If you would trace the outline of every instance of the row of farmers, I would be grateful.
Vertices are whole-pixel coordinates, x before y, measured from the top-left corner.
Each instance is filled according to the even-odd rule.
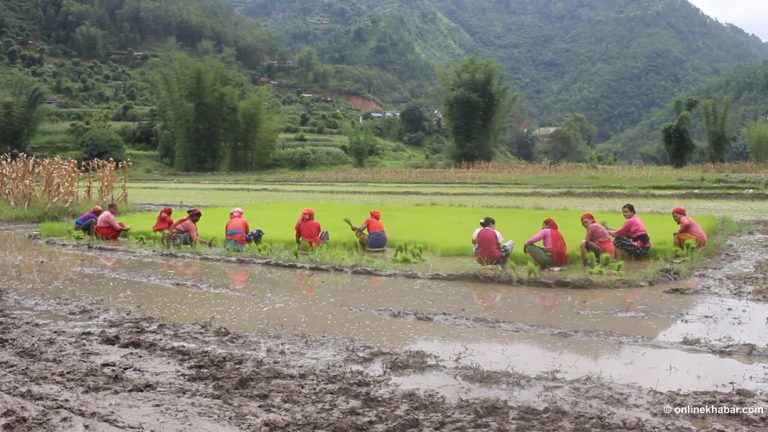
[[[610,229],[598,223],[593,215],[588,213],[581,216],[580,221],[586,232],[584,240],[580,242],[581,259],[586,264],[590,252],[599,257],[606,254],[615,259],[621,258],[622,254],[629,258],[646,257],[651,247],[650,237],[644,223],[636,214],[635,208],[631,203],[622,206],[622,214],[625,220],[620,229]],[[523,251],[544,268],[556,268],[567,264],[568,256],[565,241],[554,218],[547,218],[542,225],[542,229],[523,244]],[[505,241],[496,227],[496,221],[491,216],[480,219],[480,227],[475,230],[471,239],[476,260],[483,265],[504,264],[512,253],[514,241]],[[168,243],[178,245],[193,245],[199,243],[209,243],[198,236],[197,224],[203,213],[197,209],[189,210],[184,218],[174,221],[172,208],[165,208],[160,211],[152,231],[161,233]],[[98,205],[76,219],[75,228],[101,239],[115,239],[130,228],[116,220],[117,205],[111,203],[105,212]],[[226,247],[237,251],[249,243],[259,243],[265,233],[260,229],[251,230],[241,208],[232,208],[225,227]],[[320,248],[329,241],[328,231],[323,231],[313,209],[307,208],[300,215],[295,225],[295,241],[304,250]],[[371,210],[369,215],[359,227],[344,219],[356,235],[361,246],[369,250],[384,250],[387,245],[387,235],[378,210]],[[680,227],[673,237],[674,245],[682,249],[688,242],[695,248],[703,248],[707,242],[706,232],[679,207],[672,210],[672,217]]]
[[[596,222],[595,217],[587,212],[580,217],[580,221],[586,231],[585,239],[580,242],[580,251],[582,263],[587,265],[590,252],[599,257],[606,253],[613,259],[620,259],[622,254],[631,259],[646,257],[651,249],[651,239],[645,225],[637,215],[634,205],[628,203],[621,208],[625,221],[619,229],[610,229]],[[526,241],[523,247],[524,252],[530,256],[543,268],[556,268],[566,265],[568,261],[567,247],[556,221],[550,217],[543,221],[541,230]],[[480,220],[480,227],[473,234],[472,241],[475,246],[475,257],[481,265],[504,264],[515,246],[513,241],[504,242],[503,236],[495,228],[495,221],[491,216]],[[677,207],[672,210],[672,217],[679,226],[679,230],[673,234],[674,245],[679,248],[683,248],[690,243],[694,249],[704,248],[707,243],[707,235],[700,225],[688,216],[685,208]]]

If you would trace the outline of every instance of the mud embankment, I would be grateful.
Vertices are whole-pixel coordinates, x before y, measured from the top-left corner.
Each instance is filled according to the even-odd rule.
[[[665,414],[662,407],[727,403],[742,406],[768,406],[768,397],[744,390],[728,392],[665,393],[603,381],[595,376],[568,381],[553,374],[534,376],[462,366],[446,367],[427,354],[417,351],[396,352],[331,337],[304,337],[276,333],[238,334],[205,323],[185,325],[170,324],[150,317],[138,317],[64,299],[52,302],[21,298],[0,291],[0,406],[0,427],[10,431],[101,430],[462,430],[651,430],[666,431],[693,430],[688,418]],[[488,396],[465,400],[450,400],[436,393],[402,389],[392,384],[399,376],[418,374],[458,381]],[[768,415],[702,416],[695,421],[719,430],[753,430],[768,426]]]
[[[339,272],[352,274],[411,279],[488,283],[505,285],[550,288],[561,288],[584,289],[611,286],[631,287],[636,286],[647,286],[659,281],[622,280],[600,281],[584,278],[559,278],[556,273],[548,273],[542,277],[525,278],[509,271],[485,271],[446,273],[440,272],[422,272],[407,270],[384,269],[361,266],[348,266],[311,262],[297,262],[266,258],[244,257],[233,257],[201,253],[188,253],[175,250],[157,250],[145,248],[139,249],[134,247],[120,246],[119,242],[77,242],[49,238],[44,240],[46,244],[59,247],[88,249],[114,253],[141,255],[155,255],[163,257],[230,263],[268,266],[300,270],[328,272]],[[663,277],[659,280],[667,279]]]

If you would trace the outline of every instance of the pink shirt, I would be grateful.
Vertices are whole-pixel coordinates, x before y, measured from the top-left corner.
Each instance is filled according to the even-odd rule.
[[[687,233],[694,236],[697,241],[697,246],[701,248],[702,247],[706,246],[707,240],[707,236],[703,229],[700,226],[700,225],[687,216],[682,216],[679,218],[680,224],[680,228],[679,233]]]
[[[179,234],[188,233],[192,241],[196,241],[199,239],[196,224],[189,219],[186,219],[181,222],[176,224],[173,228],[174,231]]]
[[[110,226],[118,231],[122,230],[122,226],[118,222],[115,217],[113,213],[109,211],[103,211],[97,220],[96,227],[103,227]]]
[[[525,244],[532,244],[537,242],[543,239],[544,248],[551,249],[552,245],[552,238],[551,229],[545,228],[538,233],[529,239]]]
[[[631,218],[627,219],[621,228],[612,234],[614,237],[618,237],[625,236],[633,239],[641,235],[647,235],[647,229],[639,218],[634,215]]]
[[[594,222],[587,227],[586,240],[587,241],[595,243],[599,243],[611,240],[611,238],[606,228],[599,224]]]

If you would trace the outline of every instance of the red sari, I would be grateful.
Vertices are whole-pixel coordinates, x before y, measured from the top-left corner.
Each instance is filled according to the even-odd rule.
[[[552,260],[554,266],[562,266],[566,265],[568,260],[566,244],[562,235],[559,231],[558,226],[552,218],[546,219],[548,225],[546,226],[550,229],[552,242],[551,251]]]

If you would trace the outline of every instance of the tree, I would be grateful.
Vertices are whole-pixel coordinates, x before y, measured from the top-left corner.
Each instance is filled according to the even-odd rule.
[[[176,168],[183,171],[211,171],[221,168],[224,154],[232,141],[237,130],[238,116],[237,90],[230,84],[232,80],[225,66],[219,61],[213,58],[196,60],[182,54],[177,54],[156,69],[155,88],[158,95],[158,111],[162,120],[163,130],[160,135],[159,152]]]
[[[121,160],[125,158],[124,153],[124,144],[123,140],[118,133],[108,127],[96,127],[86,132],[83,136],[78,139],[77,144],[81,151],[83,159],[92,159],[97,158],[103,160],[107,160],[111,158],[115,160]]]
[[[691,138],[689,129],[691,113],[698,103],[697,99],[689,98],[685,101],[679,99],[675,101],[675,109],[677,116],[676,122],[666,123],[662,128],[662,136],[664,147],[668,155],[671,164],[676,168],[680,168],[686,165],[695,148],[695,144]]]
[[[594,155],[594,151],[589,144],[595,133],[595,127],[589,123],[584,115],[580,113],[573,113],[566,116],[558,127],[551,133],[540,138],[538,145],[538,152],[553,161],[560,162],[560,161],[581,162],[589,159],[591,155]]]
[[[100,58],[105,51],[104,41],[106,37],[106,33],[99,29],[86,23],[78,27],[73,34],[73,42],[77,51],[82,58]]]
[[[451,159],[456,163],[473,163],[479,161],[491,161],[498,137],[497,129],[500,125],[501,109],[509,92],[501,83],[500,68],[498,64],[492,61],[482,61],[472,58],[467,58],[442,76],[442,84],[445,90],[445,96],[443,102],[445,120],[454,145]]]
[[[747,124],[743,130],[743,134],[747,142],[749,149],[749,154],[752,161],[757,162],[764,162],[768,161],[768,122],[762,121],[752,121]]]
[[[312,48],[304,48],[296,58],[295,65],[295,70],[297,75],[297,79],[306,85],[315,82],[315,72],[319,65],[318,55],[316,50]]]
[[[364,129],[362,130],[356,130],[348,137],[350,153],[354,161],[355,166],[360,167],[364,166],[365,161],[371,151],[376,145],[376,140],[368,129]]]
[[[514,130],[510,138],[510,150],[515,156],[522,160],[529,161],[533,161],[534,157],[535,138],[531,130],[518,128],[519,129]]]
[[[593,147],[593,140],[596,134],[596,127],[590,123],[585,115],[579,112],[566,115],[560,127],[567,129],[578,135],[583,143],[590,148]]]
[[[540,137],[537,144],[537,153],[554,162],[571,161],[579,161],[581,154],[580,150],[584,143],[580,136],[575,132],[561,126],[545,136]]]
[[[714,163],[721,163],[725,162],[728,151],[734,138],[728,135],[727,131],[732,97],[728,96],[723,99],[722,111],[718,110],[717,103],[714,99],[705,100],[702,104],[702,110],[706,128],[710,157],[710,161]]]
[[[264,90],[251,95],[244,100],[240,102],[238,110],[239,118],[239,123],[236,135],[230,147],[229,162],[229,169],[237,171],[241,171],[268,166],[273,153],[278,133],[278,129],[272,117],[268,116],[265,107],[266,96]]]
[[[425,134],[429,132],[429,120],[420,107],[416,105],[410,105],[400,112],[400,120],[404,133],[408,134],[421,132]]]
[[[35,133],[44,115],[43,104],[45,100],[45,92],[44,88],[26,76],[20,75],[12,75],[4,88],[0,88],[0,152],[24,150],[29,140]]]

